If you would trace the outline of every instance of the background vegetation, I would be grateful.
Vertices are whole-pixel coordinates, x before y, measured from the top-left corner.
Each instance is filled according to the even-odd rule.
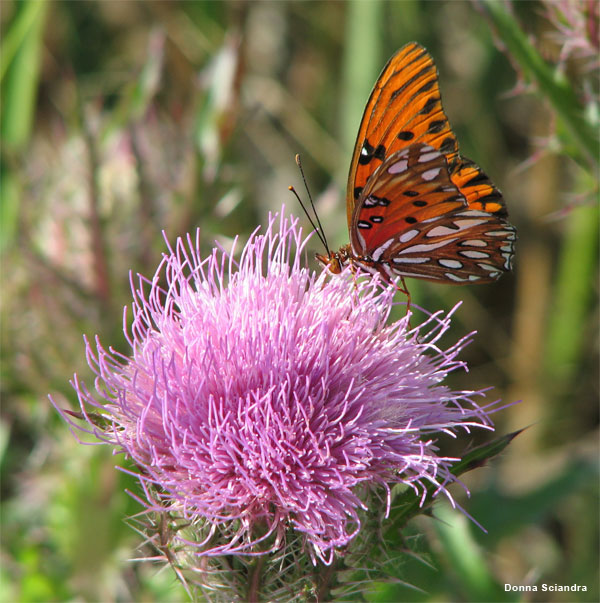
[[[129,270],[151,276],[165,248],[161,230],[170,240],[200,225],[207,251],[216,239],[227,247],[238,233],[243,239],[285,201],[288,212],[300,213],[287,185],[301,188],[293,154],[300,153],[325,228],[334,247],[347,242],[344,194],[347,167],[365,100],[385,60],[406,41],[417,40],[430,50],[438,66],[446,110],[466,156],[475,159],[502,189],[519,236],[515,272],[493,285],[466,287],[432,286],[412,281],[413,300],[432,311],[464,303],[455,315],[453,337],[475,330],[479,333],[465,355],[471,371],[456,377],[453,386],[474,389],[494,385],[491,396],[520,402],[497,416],[499,434],[529,426],[496,461],[466,477],[473,496],[462,504],[488,530],[487,534],[440,505],[435,514],[444,521],[421,517],[404,535],[425,534],[412,543],[419,559],[408,557],[400,579],[414,587],[372,584],[367,599],[374,601],[516,601],[520,596],[504,592],[503,584],[586,584],[588,593],[532,593],[522,598],[535,601],[598,601],[598,273],[597,142],[593,125],[598,113],[598,5],[594,2],[405,2],[68,2],[4,1],[1,8],[2,262],[2,547],[0,596],[3,601],[184,601],[187,597],[169,570],[125,560],[149,554],[138,535],[122,520],[141,509],[123,490],[137,487],[104,448],[78,445],[47,400],[48,392],[67,408],[76,404],[68,379],[75,372],[91,380],[83,352],[82,332],[125,351],[121,310],[129,301]]]

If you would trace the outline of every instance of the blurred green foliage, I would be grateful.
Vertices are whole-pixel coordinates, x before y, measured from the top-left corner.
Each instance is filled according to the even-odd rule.
[[[394,570],[398,584],[371,584],[365,598],[374,601],[515,601],[520,596],[504,592],[503,584],[582,584],[588,593],[529,593],[527,601],[598,601],[598,393],[597,389],[598,195],[598,40],[595,2],[323,2],[51,2],[25,0],[2,2],[0,76],[2,299],[2,557],[0,593],[1,601],[184,601],[188,597],[169,570],[127,560],[156,553],[123,521],[141,508],[124,490],[138,491],[133,478],[113,468],[121,462],[102,448],[78,445],[46,399],[49,392],[66,408],[77,404],[67,379],[75,372],[90,381],[80,334],[99,335],[104,343],[125,351],[121,309],[129,302],[128,270],[151,277],[165,248],[162,230],[170,240],[200,225],[205,249],[246,236],[285,201],[288,211],[300,213],[286,186],[300,182],[293,157],[299,152],[332,245],[347,243],[344,200],[346,172],[363,106],[377,75],[391,53],[411,39],[423,43],[437,60],[446,109],[465,155],[476,160],[504,191],[513,223],[520,230],[515,273],[490,286],[461,288],[410,283],[413,299],[431,311],[464,301],[454,318],[454,338],[475,329],[479,333],[465,355],[471,373],[456,376],[454,386],[472,390],[494,384],[492,396],[521,401],[498,414],[499,433],[530,426],[494,463],[465,477],[473,497],[458,501],[490,532],[486,533],[443,507],[433,509],[438,519],[419,518],[396,535],[397,552],[412,550]]]

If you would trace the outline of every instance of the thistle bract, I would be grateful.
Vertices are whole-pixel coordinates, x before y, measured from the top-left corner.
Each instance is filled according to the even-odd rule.
[[[452,459],[438,455],[433,435],[474,426],[492,428],[487,409],[479,407],[472,398],[481,392],[450,391],[442,382],[449,372],[464,366],[456,357],[468,338],[443,351],[437,345],[450,323],[449,316],[435,315],[418,327],[410,328],[407,317],[389,322],[395,289],[345,270],[340,276],[305,268],[304,239],[295,219],[281,216],[272,216],[264,233],[254,232],[238,259],[219,248],[203,259],[199,251],[199,233],[170,246],[152,281],[140,277],[133,286],[133,323],[126,331],[131,351],[127,357],[86,340],[88,361],[97,376],[94,393],[76,376],[72,382],[88,422],[84,429],[132,460],[147,509],[181,519],[189,529],[172,533],[173,540],[201,556],[228,554],[262,554],[280,549],[293,538],[315,560],[331,562],[336,548],[346,546],[361,529],[361,512],[367,508],[370,492],[383,493],[382,516],[389,506],[391,485],[405,483],[420,497],[432,483],[447,494]],[[73,427],[78,423],[63,412]]]

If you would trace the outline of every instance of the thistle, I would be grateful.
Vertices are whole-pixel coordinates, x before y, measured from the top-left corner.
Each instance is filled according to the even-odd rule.
[[[307,269],[303,252],[307,242],[295,219],[272,215],[264,232],[255,231],[236,260],[233,252],[215,249],[203,259],[199,251],[199,232],[170,246],[153,278],[133,281],[132,325],[125,332],[131,351],[125,356],[86,339],[87,358],[96,378],[93,391],[76,375],[72,382],[81,406],[80,414],[58,409],[74,430],[87,431],[128,458],[127,470],[139,479],[142,494],[136,495],[145,508],[138,525],[159,552],[157,557],[169,561],[187,586],[200,588],[210,598],[255,600],[259,595],[283,599],[322,597],[324,583],[335,585],[335,579],[322,573],[364,534],[366,516],[382,519],[389,513],[395,484],[411,490],[422,504],[432,489],[452,499],[447,487],[456,479],[449,469],[457,459],[439,455],[435,437],[477,427],[491,430],[492,405],[481,407],[473,400],[483,392],[452,391],[442,383],[450,372],[466,367],[457,357],[469,340],[466,336],[447,349],[440,348],[440,337],[450,328],[450,315],[434,315],[416,328],[409,327],[408,316],[390,322],[395,290],[375,277],[357,275],[345,269],[339,276]]]

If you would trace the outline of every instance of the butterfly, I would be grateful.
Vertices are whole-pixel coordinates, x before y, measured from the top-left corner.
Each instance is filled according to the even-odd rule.
[[[436,67],[430,54],[419,44],[411,41],[394,54],[383,69],[368,100],[356,140],[349,173],[346,201],[350,243],[336,252],[327,250],[327,255],[317,254],[317,259],[334,273],[338,273],[349,263],[374,274],[379,272],[387,283],[395,277],[414,277],[442,283],[464,284],[492,282],[511,269],[517,230],[507,221],[507,209],[501,193],[474,162],[460,155],[457,142],[442,107]]]

